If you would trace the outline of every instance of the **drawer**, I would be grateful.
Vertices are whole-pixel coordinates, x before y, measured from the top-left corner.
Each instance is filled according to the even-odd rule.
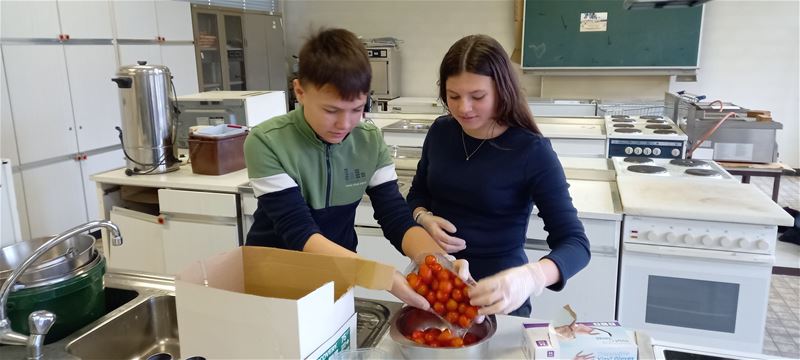
[[[164,254],[162,242],[162,225],[158,222],[158,217],[129,209],[113,207],[110,213],[110,220],[118,226],[123,237],[123,244],[119,246],[109,246],[105,234],[103,243],[108,259],[108,267],[122,269],[155,273],[164,273]]]
[[[174,213],[200,215],[219,217],[237,217],[236,200],[236,195],[232,194],[201,192],[166,189],[159,189],[158,194],[161,213]]]
[[[565,138],[550,138],[552,146],[555,152],[560,156],[589,157],[593,157],[606,158],[606,139],[587,139]]]
[[[620,241],[620,222],[611,220],[589,219],[584,218],[579,220],[581,221],[590,244],[592,253],[600,253],[617,254]],[[526,234],[527,238],[533,240],[547,240],[548,233],[543,229],[544,225],[543,221],[537,214],[530,217],[528,228]]]

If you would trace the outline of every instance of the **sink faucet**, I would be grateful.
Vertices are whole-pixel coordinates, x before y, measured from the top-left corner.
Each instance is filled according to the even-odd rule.
[[[28,354],[41,354],[41,348],[44,337],[55,320],[55,316],[48,312],[33,312],[28,320],[35,325],[30,327],[31,335],[27,336],[13,331],[8,317],[6,305],[13,286],[21,275],[41,256],[60,243],[80,233],[102,227],[110,229],[111,245],[116,246],[121,246],[123,242],[118,226],[109,221],[103,220],[95,220],[75,227],[53,237],[38,248],[20,265],[10,275],[0,289],[0,344],[17,345],[25,345],[29,347]]]

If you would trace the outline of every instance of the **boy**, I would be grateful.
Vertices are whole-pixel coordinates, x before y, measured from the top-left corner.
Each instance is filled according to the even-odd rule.
[[[394,165],[379,130],[373,125],[361,122],[371,79],[371,69],[365,48],[355,35],[344,29],[329,29],[312,36],[300,50],[298,79],[293,80],[293,89],[301,106],[287,114],[276,117],[253,128],[245,143],[245,156],[250,180],[258,200],[254,223],[246,239],[246,245],[275,247],[340,256],[355,256],[357,238],[354,227],[355,210],[365,192],[369,195],[378,221],[385,235],[398,250],[412,259],[421,260],[421,253],[445,253],[412,218],[410,210],[399,192]],[[396,272],[391,293],[410,305],[425,309],[429,307],[427,301],[410,287],[402,274]]]

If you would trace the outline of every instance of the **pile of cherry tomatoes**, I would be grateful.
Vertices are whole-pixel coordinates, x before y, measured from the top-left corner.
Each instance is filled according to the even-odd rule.
[[[417,273],[412,272],[407,275],[407,280],[409,284],[416,292],[425,297],[430,304],[433,311],[442,316],[446,321],[463,328],[469,328],[477,314],[478,308],[471,305],[466,284],[456,275],[441,265],[434,255],[427,255],[423,264],[419,265]]]
[[[437,328],[429,328],[425,330],[414,330],[407,338],[415,343],[432,347],[461,347],[470,345],[478,341],[477,336],[471,333],[466,333],[462,339],[453,335],[449,329],[441,330]]]

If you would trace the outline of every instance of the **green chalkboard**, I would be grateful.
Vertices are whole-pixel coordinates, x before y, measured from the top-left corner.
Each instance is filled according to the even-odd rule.
[[[565,0],[526,0],[523,33],[522,65],[524,69],[614,68],[669,69],[692,69],[698,67],[700,36],[703,10],[702,6],[679,8],[629,10],[623,9],[623,1]]]

